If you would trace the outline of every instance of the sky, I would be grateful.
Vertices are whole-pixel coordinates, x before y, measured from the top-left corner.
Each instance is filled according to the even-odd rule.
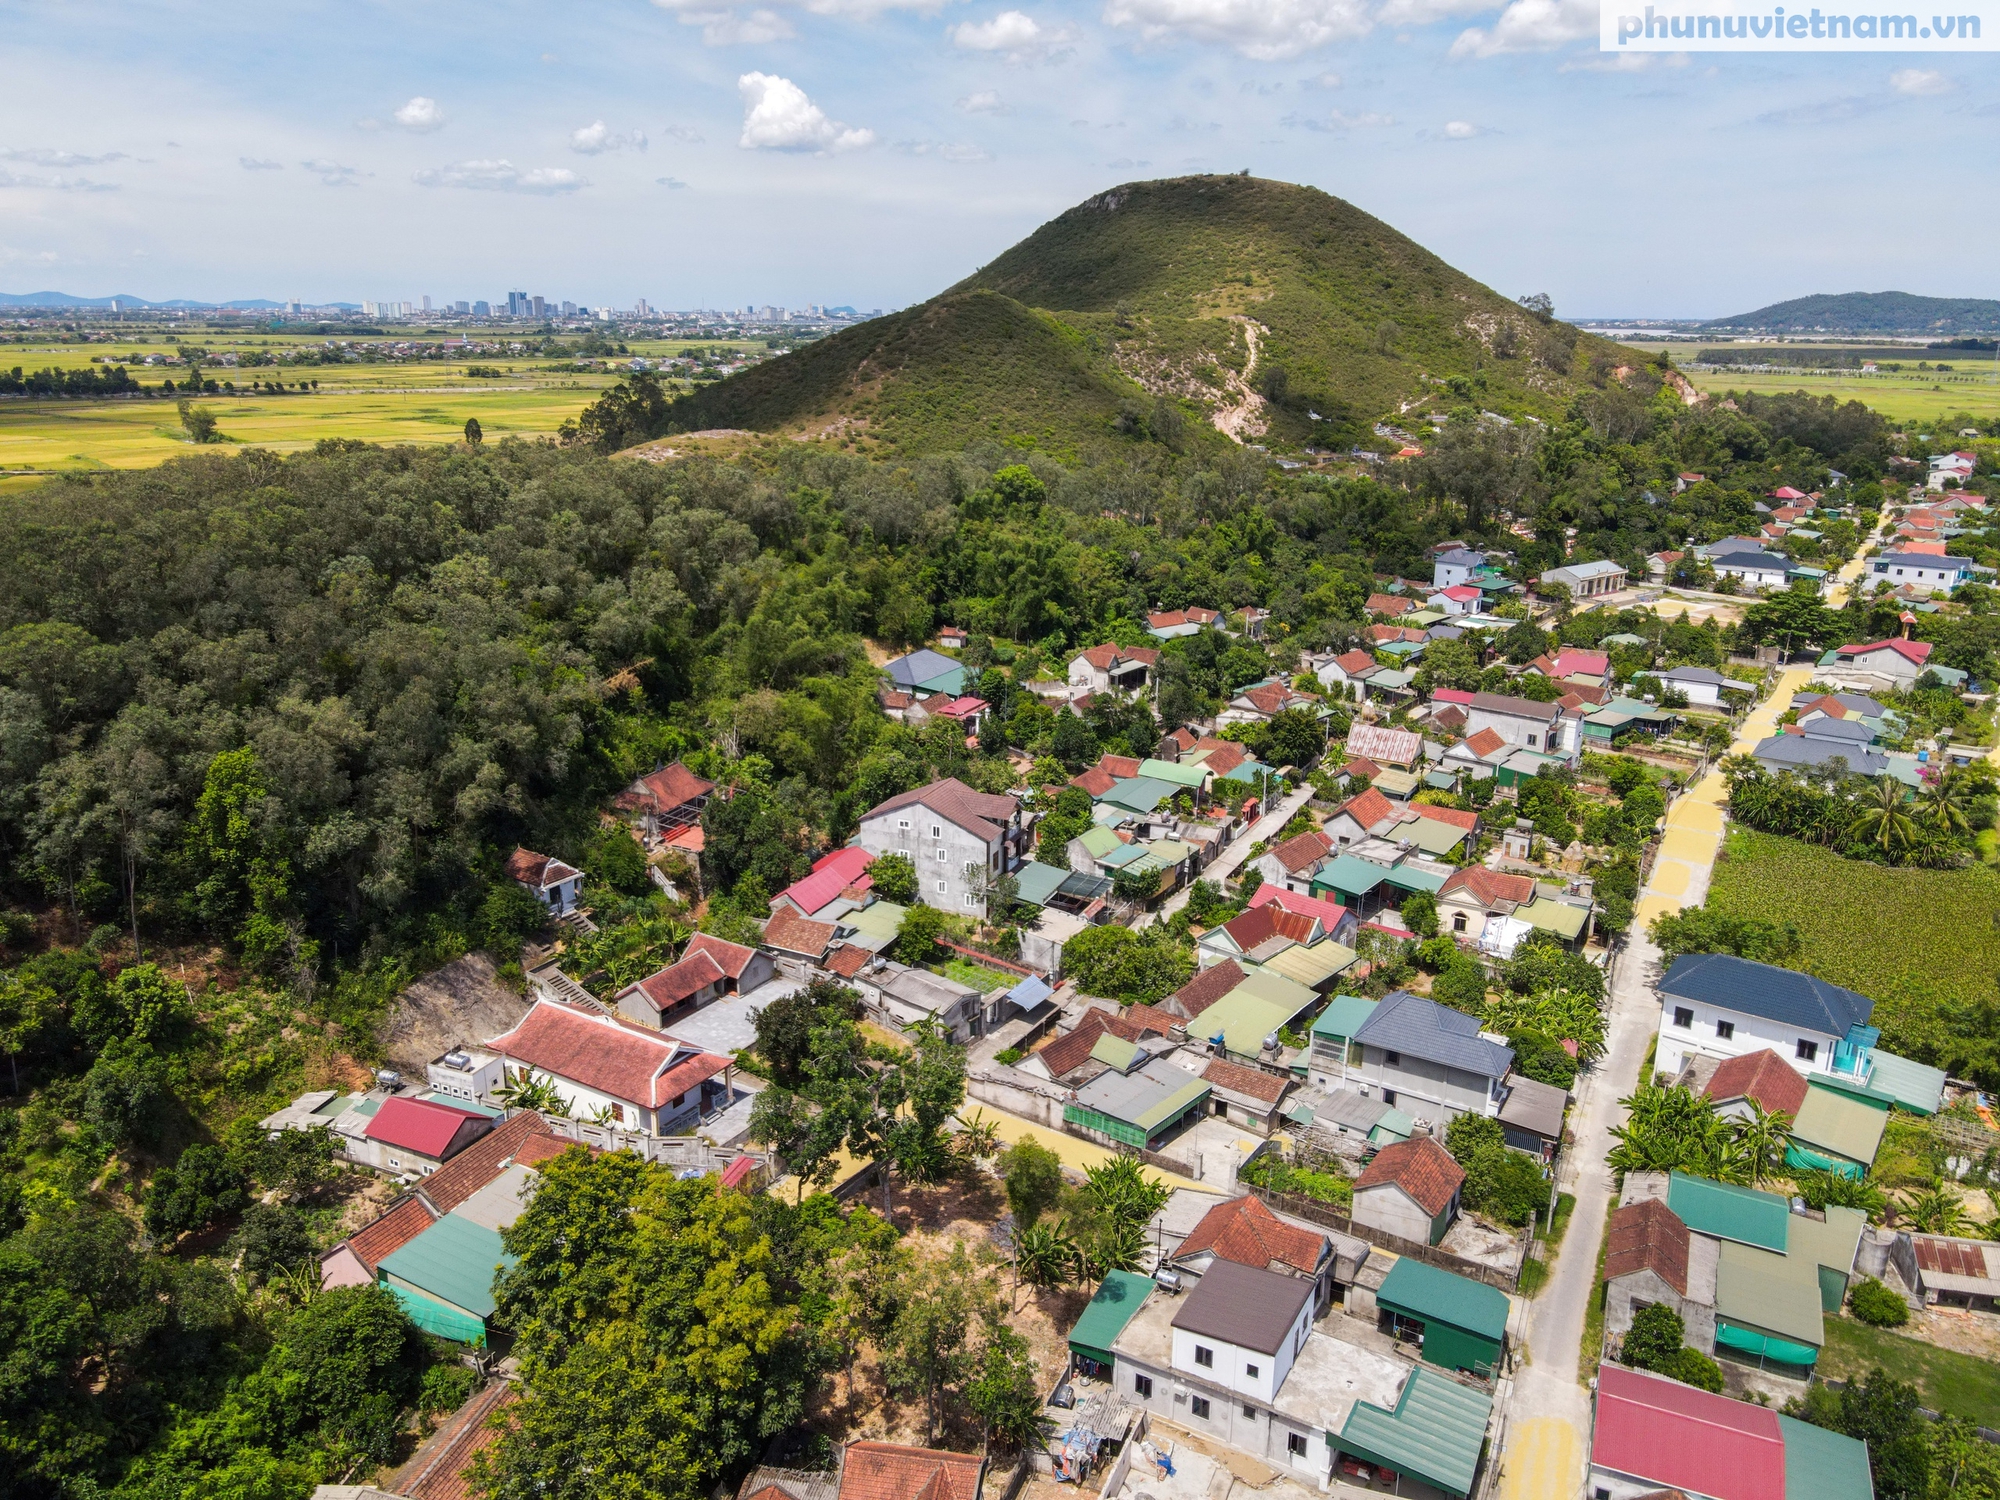
[[[1126,180],[1245,169],[1344,197],[1508,296],[1547,291],[1563,317],[1712,317],[1814,292],[1900,290],[1950,296],[1998,296],[1990,250],[2000,205],[1980,187],[2000,123],[1994,55],[1605,56],[1596,50],[1596,4],[1582,0],[891,0],[574,0],[568,4],[266,0],[0,0],[0,291],[205,298],[495,300],[511,290],[611,307],[902,306],[934,294],[1083,198]]]

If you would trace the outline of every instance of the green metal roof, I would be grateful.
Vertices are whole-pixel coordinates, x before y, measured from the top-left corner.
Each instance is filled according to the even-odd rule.
[[[1805,1215],[1791,1215],[1788,1257],[1812,1262],[1818,1267],[1831,1269],[1845,1276],[1853,1270],[1861,1234],[1866,1224],[1866,1215],[1860,1210],[1830,1205],[1824,1211],[1824,1220]]]
[[[1125,846],[1113,828],[1103,825],[1095,825],[1079,836],[1087,853],[1095,859],[1101,859],[1114,850]]]
[[[1070,872],[1066,867],[1058,867],[1030,860],[1016,872],[1017,894],[1021,902],[1044,907]]]
[[[1304,1003],[1284,1002],[1252,989],[1249,978],[1188,1023],[1189,1034],[1207,1040],[1221,1034],[1226,1050],[1244,1056],[1259,1054],[1265,1037],[1288,1025],[1301,1011],[1318,998],[1312,992],[1284,977],[1259,970],[1252,973],[1305,993],[1309,997]]]
[[[1353,966],[1358,960],[1358,952],[1329,939],[1308,946],[1296,945],[1266,960],[1263,967],[1286,978],[1315,989]]]
[[[1384,876],[1387,884],[1406,891],[1421,891],[1434,894],[1441,889],[1449,876],[1405,865],[1399,865],[1388,870]]]
[[[1492,1411],[1492,1397],[1420,1366],[1411,1372],[1392,1412],[1366,1402],[1356,1402],[1336,1442],[1343,1450],[1421,1479],[1455,1496],[1471,1494]]]
[[[1097,857],[1098,863],[1113,870],[1124,869],[1151,858],[1144,845],[1133,843],[1119,845]],[[1155,868],[1164,868],[1155,861]]]
[[[1163,802],[1171,799],[1181,788],[1162,780],[1144,776],[1120,780],[1098,800],[1138,812],[1151,812]]]
[[[1108,1359],[1114,1342],[1137,1313],[1154,1287],[1150,1278],[1133,1272],[1112,1269],[1105,1277],[1070,1332],[1068,1342],[1072,1349],[1090,1356]]]
[[[379,1261],[378,1270],[479,1317],[489,1317],[495,1309],[492,1283],[498,1266],[513,1267],[516,1259],[504,1251],[499,1233],[462,1216],[447,1215],[408,1243]]]
[[[1145,845],[1147,851],[1165,867],[1182,863],[1196,852],[1195,846],[1184,841],[1170,838],[1159,838]]]
[[[1780,1414],[1777,1418],[1784,1447],[1785,1469],[1785,1500],[1875,1500],[1866,1447],[1863,1441]]]
[[[1107,1031],[1099,1035],[1092,1047],[1090,1057],[1122,1073],[1128,1071],[1143,1054],[1143,1050],[1134,1042],[1120,1038]]]
[[[1203,786],[1213,773],[1197,764],[1184,764],[1149,758],[1141,761],[1140,776],[1166,782],[1177,786],[1197,789]]]
[[[1374,1011],[1379,1001],[1351,995],[1342,995],[1332,998],[1310,1029],[1315,1036],[1349,1039]]]
[[[1865,1167],[1872,1164],[1887,1124],[1889,1108],[1886,1103],[1878,1104],[1837,1089],[1811,1084],[1791,1130],[1794,1139],[1817,1151],[1842,1157]]]
[[[1364,895],[1373,890],[1386,878],[1388,871],[1383,867],[1349,854],[1340,854],[1325,868],[1316,874],[1312,883],[1316,893],[1322,887],[1356,895]]]
[[[1516,912],[1515,916],[1537,928],[1555,933],[1566,940],[1573,940],[1581,933],[1590,913],[1586,909],[1538,895],[1528,906]]]
[[[1731,1241],[1721,1243],[1715,1306],[1719,1318],[1817,1348],[1823,1343],[1822,1308],[1818,1266],[1810,1257],[1776,1254]]]
[[[1132,1123],[1140,1128],[1149,1132],[1182,1114],[1190,1107],[1206,1099],[1211,1091],[1210,1085],[1199,1078],[1190,1078],[1188,1083],[1139,1114]]]
[[[1787,1200],[1768,1193],[1675,1172],[1670,1175],[1668,1207],[1691,1230],[1726,1240],[1741,1242],[1783,1255],[1787,1246],[1788,1224],[1791,1217]]]
[[[1467,836],[1468,830],[1440,820],[1413,814],[1391,829],[1387,836],[1393,840],[1410,842],[1425,853],[1434,856],[1448,852],[1458,846]],[[1452,781],[1448,775],[1444,779],[1446,786]]]
[[[876,900],[868,905],[845,914],[839,919],[840,925],[853,929],[857,933],[871,937],[892,938],[898,933],[909,908],[901,904],[885,900]]]
[[[1390,1108],[1370,1130],[1368,1138],[1371,1143],[1379,1145],[1392,1144],[1409,1140],[1414,1130],[1414,1119],[1398,1109]]]
[[[1394,769],[1384,769],[1374,780],[1373,785],[1388,795],[1406,797],[1414,793],[1421,785],[1421,779],[1413,773]]]
[[[1924,1115],[1935,1114],[1940,1107],[1946,1076],[1944,1071],[1891,1054],[1877,1048],[1872,1052],[1873,1064],[1869,1082],[1875,1092],[1889,1094],[1899,1107]]]
[[[1438,1321],[1496,1341],[1504,1340],[1510,1305],[1507,1295],[1497,1289],[1405,1256],[1394,1263],[1378,1292],[1377,1301],[1391,1303],[1419,1318]]]

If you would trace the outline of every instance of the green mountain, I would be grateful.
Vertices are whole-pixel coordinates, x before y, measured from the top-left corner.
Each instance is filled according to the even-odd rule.
[[[1457,271],[1384,223],[1316,189],[1243,177],[1204,176],[1122,185],[1069,210],[957,285],[915,308],[858,326],[672,402],[664,430],[745,429],[909,451],[961,448],[972,437],[1021,438],[1060,452],[1122,441],[1264,441],[1275,447],[1355,442],[1384,416],[1461,407],[1543,417],[1561,411],[1583,376],[1631,358],[1616,346],[1529,310]]]
[[[1774,304],[1753,312],[1702,324],[1703,330],[1773,334],[1881,336],[1893,334],[1943,336],[2000,332],[2000,300],[1930,297],[1892,291],[1874,293],[1818,294]]]

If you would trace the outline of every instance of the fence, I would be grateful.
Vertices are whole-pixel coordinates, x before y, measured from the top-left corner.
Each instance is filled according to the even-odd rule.
[[[984,966],[1026,977],[1047,978],[1046,974],[1031,967],[995,956],[984,951],[940,938],[937,945]]]
[[[683,1170],[720,1172],[739,1157],[750,1156],[761,1166],[770,1167],[770,1159],[763,1153],[743,1151],[733,1147],[718,1147],[694,1136],[653,1136],[559,1116],[543,1115],[549,1133],[607,1151],[628,1151],[647,1161]]]
[[[1301,1195],[1274,1191],[1250,1184],[1249,1191],[1275,1210],[1346,1233],[1401,1256],[1409,1257],[1511,1293],[1518,1285],[1520,1260],[1511,1271],[1473,1261],[1356,1221],[1327,1204]]]

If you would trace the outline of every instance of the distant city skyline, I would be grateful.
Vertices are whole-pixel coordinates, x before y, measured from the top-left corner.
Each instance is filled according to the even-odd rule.
[[[1998,105],[1982,100],[1985,61],[1955,56],[1603,56],[1589,0],[1104,0],[1102,6],[998,0],[633,0],[569,13],[551,42],[545,9],[510,0],[403,10],[371,27],[345,9],[275,8],[222,0],[192,10],[16,0],[0,43],[0,286],[219,300],[245,292],[358,301],[408,285],[470,289],[540,284],[589,307],[628,303],[639,286],[657,307],[802,306],[830,294],[857,307],[907,306],[957,282],[1048,219],[1122,180],[1236,169],[1318,186],[1358,205],[1508,296],[1548,291],[1560,316],[1719,317],[1805,294],[1895,288],[1931,295],[1990,295],[1989,235],[2000,208],[1967,188],[1963,165],[1988,147]],[[1898,205],[1950,205],[1950,234],[1913,234]]]

